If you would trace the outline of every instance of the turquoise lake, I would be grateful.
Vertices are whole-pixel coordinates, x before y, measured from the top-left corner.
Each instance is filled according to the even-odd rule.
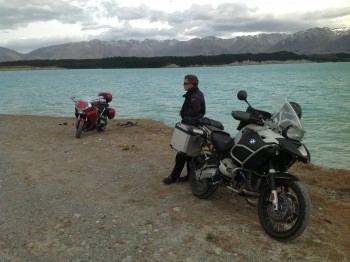
[[[107,91],[113,94],[113,101],[109,104],[117,110],[116,119],[152,119],[164,122],[169,126],[173,126],[180,120],[178,113],[183,101],[183,77],[187,74],[196,74],[199,78],[199,87],[204,92],[207,106],[207,112],[206,116],[221,122],[232,136],[236,134],[236,128],[238,124],[231,116],[232,110],[246,110],[246,104],[236,98],[237,92],[242,89],[246,90],[248,94],[248,100],[253,107],[265,110],[270,110],[269,103],[274,96],[285,96],[290,101],[295,101],[302,105],[303,111],[301,122],[306,132],[305,143],[311,153],[312,163],[326,167],[350,169],[350,149],[349,145],[350,137],[350,63],[307,63],[303,64],[275,64],[240,66],[145,69],[107,69],[85,70],[39,70],[17,71],[0,71],[0,114],[59,116],[74,116],[74,105],[69,97],[95,98],[100,91]]]

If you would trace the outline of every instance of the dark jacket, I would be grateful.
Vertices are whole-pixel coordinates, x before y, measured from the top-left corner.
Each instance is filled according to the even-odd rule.
[[[187,117],[193,117],[204,116],[206,112],[206,108],[204,96],[202,92],[200,91],[198,87],[194,87],[189,90],[183,96],[185,99],[180,112],[182,118]]]

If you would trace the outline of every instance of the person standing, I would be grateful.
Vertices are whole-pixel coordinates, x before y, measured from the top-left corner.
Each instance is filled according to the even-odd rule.
[[[184,89],[186,92],[183,96],[185,99],[179,114],[181,117],[183,123],[185,118],[194,118],[205,115],[206,109],[204,94],[200,91],[198,86],[199,82],[198,77],[194,75],[186,75],[184,78]],[[175,182],[178,180],[182,182],[189,180],[190,166],[190,162],[192,158],[182,153],[178,152],[175,159],[175,165],[172,171],[171,175],[163,179],[163,183],[167,185]],[[187,170],[187,175],[183,177],[179,177],[186,163]]]

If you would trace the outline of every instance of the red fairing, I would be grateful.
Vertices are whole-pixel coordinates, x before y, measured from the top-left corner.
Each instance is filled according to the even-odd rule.
[[[92,108],[88,108],[85,112],[86,115],[89,122],[89,127],[88,127],[89,129],[90,125],[95,124],[96,120],[97,122],[98,114],[98,109],[94,107],[90,107]]]
[[[112,94],[111,94],[107,92],[101,92],[97,95],[100,96],[102,96],[106,101],[108,103],[112,101]]]
[[[91,107],[85,110],[83,115],[86,115],[81,117],[80,116],[80,120],[78,118],[79,114],[75,114],[77,118],[75,125],[77,127],[78,127],[79,121],[81,121],[81,120],[85,122],[84,127],[84,129],[89,129],[94,125],[98,118],[98,109],[94,107]]]

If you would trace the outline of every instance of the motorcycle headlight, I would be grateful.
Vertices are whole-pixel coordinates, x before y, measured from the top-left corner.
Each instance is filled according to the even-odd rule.
[[[305,132],[305,131],[301,129],[294,126],[289,126],[285,128],[282,134],[287,138],[290,139],[300,141],[304,138]]]
[[[89,106],[89,104],[85,101],[81,100],[77,102],[75,107],[76,107],[77,112],[80,114],[84,112],[84,110],[86,110]]]

